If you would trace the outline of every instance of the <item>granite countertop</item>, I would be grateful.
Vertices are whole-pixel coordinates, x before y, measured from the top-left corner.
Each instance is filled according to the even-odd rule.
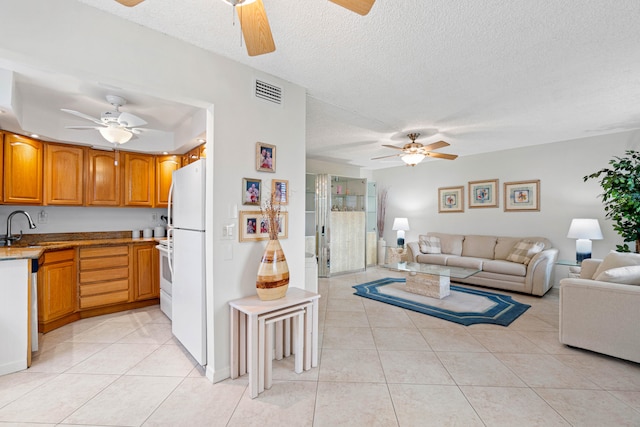
[[[59,235],[71,239],[67,240],[48,240],[56,236],[49,235],[41,241],[37,241],[32,238],[25,242],[19,242],[10,247],[0,247],[0,261],[18,259],[38,259],[46,250],[55,250],[68,249],[83,246],[106,246],[123,244],[153,242],[158,242],[167,238],[140,238],[122,237],[122,235],[117,235],[111,238],[103,233],[96,233],[95,239],[90,233],[82,233],[82,236]],[[73,239],[73,237],[81,237],[77,239]]]

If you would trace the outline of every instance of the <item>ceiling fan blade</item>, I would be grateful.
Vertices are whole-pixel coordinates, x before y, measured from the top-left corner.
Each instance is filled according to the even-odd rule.
[[[145,0],[115,0],[122,5],[129,7],[131,7],[135,6]]]
[[[65,109],[61,109],[61,111],[71,114],[76,116],[93,122],[97,124],[103,124],[101,120],[98,119],[83,113],[73,110]]]
[[[96,130],[102,128],[99,126],[65,126],[66,129],[73,129],[86,130],[91,129]]]
[[[396,157],[404,155],[404,153],[400,153],[402,154],[398,154],[383,156],[379,157],[371,158],[371,160],[376,160],[385,158]]]
[[[374,4],[375,0],[329,0],[332,2],[345,8],[361,15],[367,15]]]
[[[268,53],[275,51],[275,45],[267,17],[262,0],[256,0],[255,2],[245,5],[236,6],[238,9],[238,13],[244,39],[249,56],[255,56]]]
[[[118,117],[117,121],[121,126],[128,127],[138,127],[143,126],[147,124],[147,122],[141,118],[130,113],[122,112]]]
[[[403,150],[403,147],[394,146],[394,145],[383,144],[384,147],[396,149],[401,150]]]
[[[450,144],[444,141],[440,141],[425,145],[421,148],[425,151],[430,151],[449,146]]]
[[[429,152],[424,154],[430,157],[445,159],[449,160],[453,160],[457,158],[458,156],[456,155],[448,154],[433,152]]]

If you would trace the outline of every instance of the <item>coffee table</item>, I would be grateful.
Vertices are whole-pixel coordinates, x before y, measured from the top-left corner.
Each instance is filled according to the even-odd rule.
[[[401,262],[399,263],[386,264],[382,267],[392,270],[408,273],[406,280],[406,291],[430,297],[441,299],[450,294],[450,278],[467,278],[481,271],[477,269],[436,265],[411,262]]]

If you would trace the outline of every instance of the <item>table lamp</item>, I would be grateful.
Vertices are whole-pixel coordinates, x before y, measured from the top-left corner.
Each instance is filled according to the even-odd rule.
[[[392,230],[397,231],[397,243],[398,247],[404,247],[405,237],[405,231],[410,230],[407,218],[395,218],[393,225]]]
[[[604,239],[597,219],[589,219],[579,218],[572,220],[567,237],[576,239],[576,261],[579,263],[585,259],[591,258],[592,252],[592,243],[591,239],[597,240]]]

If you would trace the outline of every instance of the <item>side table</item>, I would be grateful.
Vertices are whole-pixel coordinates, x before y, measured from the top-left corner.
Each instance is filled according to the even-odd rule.
[[[581,268],[581,263],[573,260],[557,260],[556,265],[568,266],[569,268],[568,278],[580,278]]]
[[[230,337],[231,341],[230,358],[231,378],[236,378],[248,372],[250,397],[255,398],[263,389],[266,375],[266,383],[270,384],[270,367],[265,367],[265,362],[270,364],[272,360],[265,360],[265,355],[271,357],[271,351],[264,347],[271,347],[272,331],[268,324],[281,318],[295,316],[300,310],[304,312],[303,318],[299,318],[304,326],[304,331],[300,331],[300,326],[293,326],[297,337],[298,354],[302,348],[302,355],[296,354],[297,361],[295,370],[299,370],[301,360],[305,371],[318,365],[318,306],[319,294],[296,288],[290,287],[283,298],[269,301],[262,301],[256,295],[229,302],[230,310]],[[276,352],[281,350],[283,345],[276,345]]]
[[[386,259],[385,264],[395,264],[401,262],[406,262],[407,249],[403,247],[390,246],[386,246]]]

